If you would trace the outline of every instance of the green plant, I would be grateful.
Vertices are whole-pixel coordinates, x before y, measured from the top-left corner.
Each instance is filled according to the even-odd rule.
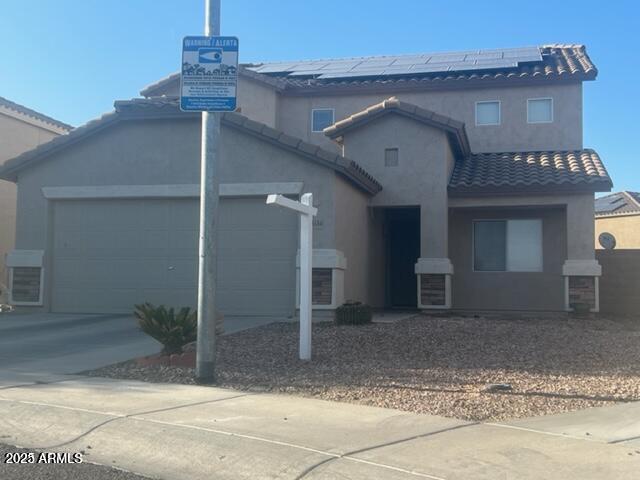
[[[573,313],[578,316],[584,316],[588,315],[591,311],[591,306],[587,303],[575,303],[572,305],[573,309]]]
[[[183,345],[196,340],[197,334],[197,313],[188,307],[180,308],[176,314],[175,308],[168,308],[163,305],[156,306],[149,303],[145,303],[140,305],[135,305],[134,316],[138,319],[138,323],[141,330],[161,343],[163,346],[162,355],[181,354]]]
[[[370,306],[358,302],[348,301],[336,309],[335,320],[337,324],[348,325],[357,325],[370,323],[372,319],[372,311]]]

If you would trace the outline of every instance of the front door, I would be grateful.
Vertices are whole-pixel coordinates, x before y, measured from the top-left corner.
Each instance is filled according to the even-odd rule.
[[[416,262],[420,255],[420,230],[419,209],[415,208],[391,209],[387,218],[388,260],[388,273],[387,282],[389,303],[391,307],[404,307],[417,308],[417,283],[414,268]]]

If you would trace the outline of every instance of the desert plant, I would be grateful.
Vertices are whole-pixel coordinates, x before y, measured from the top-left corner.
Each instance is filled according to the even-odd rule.
[[[145,303],[140,305],[135,305],[134,316],[138,319],[138,323],[141,330],[161,343],[163,346],[162,355],[181,354],[183,345],[196,340],[197,334],[197,313],[188,307],[181,308],[176,312],[174,308],[168,308],[163,305],[156,306],[149,303]]]
[[[356,325],[370,323],[372,319],[372,312],[371,307],[360,302],[348,301],[336,309],[335,320],[337,324],[350,325]]]

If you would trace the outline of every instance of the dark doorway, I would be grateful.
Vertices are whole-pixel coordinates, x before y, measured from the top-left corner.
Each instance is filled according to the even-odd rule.
[[[389,307],[404,307],[417,308],[417,282],[414,270],[415,264],[420,255],[420,223],[419,206],[409,208],[390,208],[386,211],[387,279],[387,302]]]

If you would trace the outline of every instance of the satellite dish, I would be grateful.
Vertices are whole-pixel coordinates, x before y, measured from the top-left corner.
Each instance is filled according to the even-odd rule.
[[[599,235],[598,240],[600,244],[603,248],[608,250],[612,250],[615,248],[616,244],[616,240],[613,234],[612,234],[608,232],[604,232]]]

